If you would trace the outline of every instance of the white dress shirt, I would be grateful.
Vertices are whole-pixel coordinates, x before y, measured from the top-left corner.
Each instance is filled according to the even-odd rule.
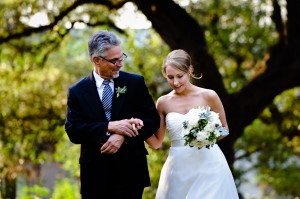
[[[98,75],[95,71],[95,70],[94,68],[93,73],[96,83],[97,91],[101,101],[102,101],[103,90],[105,86],[104,84],[103,86],[103,83],[104,79]],[[113,92],[114,90],[114,81],[112,80],[111,79],[109,85],[111,88]],[[112,135],[108,132],[106,132],[106,135],[108,136]]]
[[[103,85],[103,83],[104,79],[98,75],[95,71],[96,70],[93,70],[93,74],[96,82],[97,91],[100,98],[100,100],[102,100],[103,90],[105,85]],[[109,85],[111,88],[113,92],[114,90],[114,83],[113,79],[111,79]]]

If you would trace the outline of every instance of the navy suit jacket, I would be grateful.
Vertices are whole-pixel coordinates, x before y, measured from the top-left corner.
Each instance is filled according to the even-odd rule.
[[[113,155],[100,154],[101,143],[107,140],[106,131],[107,133],[108,122],[100,99],[98,94],[94,77],[92,73],[69,88],[67,103],[67,114],[65,128],[71,142],[81,145],[81,151],[79,160],[80,164],[81,186],[81,193],[90,195],[94,197],[104,196],[113,186],[116,191],[122,187],[128,188],[137,186],[144,187],[151,185],[148,171],[146,155],[148,154],[144,144],[145,140],[158,130],[160,121],[155,105],[142,76],[121,71],[119,77],[114,80],[114,93],[111,114],[111,121],[134,118],[138,118],[144,121],[144,127],[139,131],[139,135],[133,138],[126,137],[125,141],[117,153]],[[127,91],[117,97],[116,92],[116,88],[126,86]]]

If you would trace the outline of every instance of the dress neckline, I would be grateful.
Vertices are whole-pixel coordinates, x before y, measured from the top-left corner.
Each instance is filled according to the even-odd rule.
[[[192,109],[193,109],[192,107],[191,109],[190,109],[185,113],[175,112],[177,111],[171,111],[166,114],[166,118],[167,116],[168,115],[172,113],[183,115],[185,115]],[[199,106],[195,106],[195,107],[193,108],[195,108]],[[202,106],[198,105],[201,107],[204,107]]]
[[[187,114],[186,112],[185,114],[173,111],[172,111],[168,113],[167,112],[166,117],[171,114],[176,114],[183,115],[183,116]]]

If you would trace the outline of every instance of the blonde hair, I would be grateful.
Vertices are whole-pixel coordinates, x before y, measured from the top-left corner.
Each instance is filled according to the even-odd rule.
[[[166,68],[167,66],[171,66],[186,73],[190,73],[191,77],[196,78],[194,79],[199,79],[203,76],[202,75],[199,77],[193,74],[194,69],[191,63],[191,58],[189,54],[185,51],[181,49],[177,49],[170,52],[164,60],[163,62],[162,71],[163,76],[166,77]]]

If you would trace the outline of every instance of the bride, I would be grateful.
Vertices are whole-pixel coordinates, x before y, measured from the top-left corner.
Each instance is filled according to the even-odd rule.
[[[228,129],[224,109],[219,97],[213,90],[198,87],[190,83],[189,77],[197,78],[193,73],[190,56],[184,50],[175,50],[170,52],[164,61],[163,68],[163,74],[173,90],[169,93],[159,98],[157,102],[157,108],[161,118],[160,128],[154,135],[147,139],[147,143],[153,148],[158,149],[161,145],[166,131],[171,142],[171,146],[168,157],[162,169],[157,192],[156,199],[237,199],[238,195],[234,180],[225,157],[217,144],[208,149],[204,147],[201,148],[185,146],[184,143],[182,122],[186,119],[186,113],[191,109],[200,106],[209,106],[212,111],[219,113],[220,119],[223,127]],[[227,135],[223,134],[220,138],[221,139]]]

